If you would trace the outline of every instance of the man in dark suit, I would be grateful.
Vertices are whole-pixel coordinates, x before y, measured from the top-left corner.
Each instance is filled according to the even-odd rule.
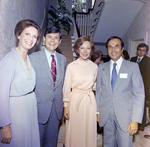
[[[149,92],[150,90],[150,58],[147,56],[145,55],[148,53],[149,49],[148,45],[144,44],[146,43],[142,43],[138,45],[137,48],[137,56],[131,58],[132,63],[133,62],[137,62],[139,65],[140,71],[143,79],[145,91],[145,104],[143,117],[142,124],[139,124],[139,129],[140,131],[144,131],[144,130],[146,123],[146,102],[150,102]]]
[[[121,38],[113,36],[108,39],[106,43],[106,47],[108,51],[108,55],[110,56],[111,60],[108,62],[99,65],[97,80],[96,89],[96,93],[97,107],[99,114],[99,123],[101,127],[104,126],[104,147],[132,147],[132,143],[133,135],[137,132],[138,128],[138,123],[142,122],[144,103],[144,89],[143,82],[138,65],[122,58],[122,53],[124,48],[124,44]]]
[[[37,98],[38,106],[38,118],[40,135],[40,139],[41,147],[56,147],[57,145],[57,141],[59,122],[62,117],[63,106],[62,97],[63,99],[62,87],[63,85],[66,66],[66,57],[62,55],[55,51],[61,42],[61,38],[62,38],[61,34],[58,28],[54,27],[52,27],[45,30],[43,40],[45,44],[45,48],[42,50],[31,54],[30,57],[31,62],[35,70],[36,74],[36,82],[35,93]]]

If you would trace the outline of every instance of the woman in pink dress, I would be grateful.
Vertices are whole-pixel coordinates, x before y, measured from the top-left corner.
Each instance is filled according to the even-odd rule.
[[[78,59],[69,64],[66,71],[65,79],[64,84],[63,91],[64,99],[63,97],[64,107],[64,115],[66,119],[66,124],[65,141],[65,147],[96,147],[96,136],[97,138],[96,129],[96,103],[94,94],[92,90],[94,89],[96,80],[98,67],[96,64],[89,60],[89,57],[94,50],[94,46],[93,41],[89,38],[85,36],[81,36],[76,42],[74,46],[75,52],[78,57]]]

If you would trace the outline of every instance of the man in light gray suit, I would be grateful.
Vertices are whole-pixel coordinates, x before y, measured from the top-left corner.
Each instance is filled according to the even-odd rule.
[[[99,67],[97,79],[96,92],[97,106],[99,114],[99,122],[100,126],[104,126],[104,147],[132,147],[133,134],[137,133],[138,127],[138,123],[142,122],[144,103],[144,90],[142,78],[139,69],[138,64],[125,60],[121,56],[124,48],[124,44],[121,38],[115,36],[111,36],[106,43],[106,47],[108,50],[108,54],[111,59],[110,61],[99,65]]]
[[[58,28],[54,27],[49,27],[51,28],[46,29],[44,33],[43,41],[45,42],[45,48],[42,50],[31,54],[30,57],[31,62],[35,70],[36,74],[36,82],[35,93],[37,98],[38,106],[38,120],[39,124],[40,136],[41,147],[55,147],[57,146],[57,142],[58,132],[59,122],[62,117],[63,106],[62,97],[63,99],[62,89],[64,78],[66,66],[66,57],[56,52],[57,47],[58,47],[61,42],[61,38],[62,38],[61,34]]]

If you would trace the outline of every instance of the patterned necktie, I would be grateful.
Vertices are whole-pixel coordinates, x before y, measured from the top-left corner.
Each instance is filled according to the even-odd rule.
[[[113,91],[117,77],[117,73],[116,68],[117,63],[114,63],[113,66],[112,74],[112,78],[111,82],[112,90]]]
[[[56,70],[56,62],[54,58],[54,55],[51,55],[52,59],[51,66],[51,73],[53,78],[54,84],[55,86],[56,77],[56,73],[57,75]]]
[[[137,63],[140,63],[141,59],[142,58],[138,58]]]

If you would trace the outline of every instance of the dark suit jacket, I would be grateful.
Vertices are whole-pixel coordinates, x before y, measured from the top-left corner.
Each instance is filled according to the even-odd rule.
[[[29,56],[30,58],[30,60],[35,70],[36,74],[36,82],[35,93],[37,98],[38,106],[38,120],[40,124],[45,124],[47,121],[50,115],[53,104],[54,105],[58,119],[61,119],[63,110],[63,100],[62,102],[63,96],[62,89],[63,85],[66,67],[66,57],[56,52],[57,60],[57,66],[56,64],[57,72],[57,76],[55,85],[54,87],[53,79],[51,73],[46,56],[44,50],[43,50],[33,53]]]
[[[150,92],[150,58],[148,56],[144,56],[140,62],[139,65],[140,71],[143,79],[145,90],[145,98],[147,102],[149,100],[150,102],[149,90]],[[137,60],[137,56],[133,57],[131,59],[132,62],[136,62]]]

